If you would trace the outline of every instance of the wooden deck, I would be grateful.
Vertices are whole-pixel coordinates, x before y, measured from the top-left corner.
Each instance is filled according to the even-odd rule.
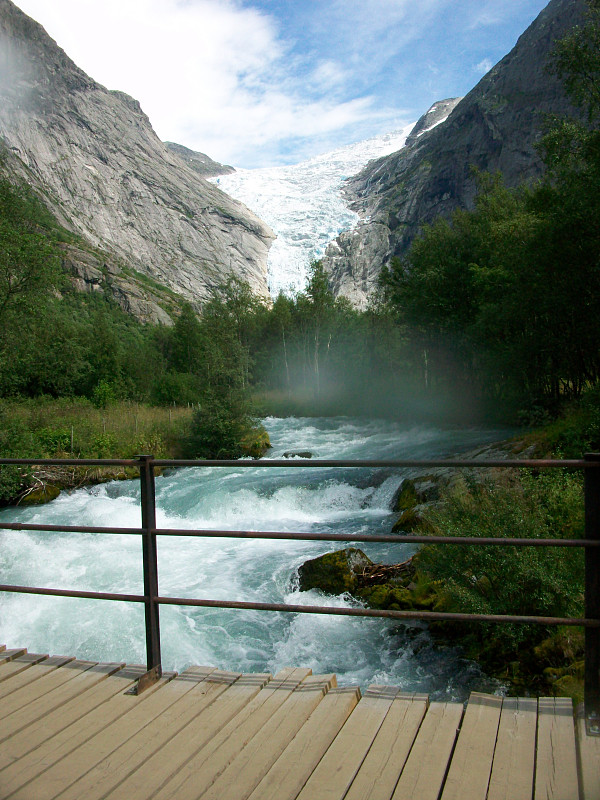
[[[362,695],[357,687],[336,688],[335,675],[312,676],[307,668],[286,668],[276,675],[260,674],[243,675],[205,667],[193,667],[179,675],[169,674],[138,696],[126,693],[145,668],[90,662],[3,649],[0,653],[0,797],[18,800],[93,800],[106,797],[112,800],[194,800],[388,800],[543,800],[600,800],[600,738],[586,736],[581,722],[573,723],[571,700],[559,698],[521,699],[472,694],[465,711],[460,704],[429,702],[427,696],[406,694],[391,686],[372,686]]]

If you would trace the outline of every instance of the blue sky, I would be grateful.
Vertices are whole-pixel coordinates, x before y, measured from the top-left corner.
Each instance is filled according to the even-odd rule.
[[[545,0],[102,0],[16,0],[21,9],[42,24],[70,57],[94,79],[111,89],[121,89],[138,99],[161,139],[176,141],[234,166],[253,167],[296,162],[330,149],[402,127],[418,118],[434,101],[467,93],[490,67],[503,57],[546,4]]]

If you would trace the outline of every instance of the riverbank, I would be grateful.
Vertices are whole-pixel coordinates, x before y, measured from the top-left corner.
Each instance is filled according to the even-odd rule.
[[[156,482],[157,518],[162,528],[343,533],[355,537],[389,531],[395,519],[389,507],[401,477],[396,470],[314,468],[316,459],[350,459],[439,458],[503,438],[497,429],[448,429],[352,418],[267,418],[262,420],[272,439],[268,458],[281,459],[289,452],[312,452],[303,469],[266,468],[258,461],[232,468],[167,470]],[[341,685],[381,683],[404,686],[406,691],[426,692],[436,701],[462,701],[473,691],[491,688],[472,663],[457,655],[456,648],[437,648],[422,625],[407,634],[386,620],[363,620],[345,616],[278,614],[168,607],[162,616],[163,669],[183,670],[191,663],[207,663],[239,672],[276,671],[291,662],[311,667],[314,672],[336,672]],[[295,604],[319,605],[318,593],[300,593],[290,579],[298,565],[328,549],[322,542],[188,537],[160,537],[160,591],[178,596]],[[26,641],[35,652],[68,652],[89,660],[144,660],[143,610],[131,604],[5,595],[0,606],[1,640]],[[3,531],[0,558],[4,583],[136,594],[142,591],[139,539],[131,537]],[[60,525],[139,527],[139,481],[121,481],[61,494],[54,502],[31,508],[16,507],[0,511],[0,519],[13,522]],[[414,552],[412,545],[365,545],[373,561],[402,561]],[[336,597],[330,604],[351,607],[356,602]]]
[[[128,458],[140,453],[150,453],[160,458],[180,456],[180,447],[191,423],[192,411],[190,407],[159,408],[131,402],[115,402],[104,408],[95,406],[86,398],[37,398],[16,401],[4,400],[0,402],[0,452],[3,457],[26,458],[85,458],[89,459]],[[29,467],[0,467],[0,503],[46,503],[64,489],[70,490],[111,480],[135,477],[137,471],[130,468],[66,467]]]
[[[110,403],[105,407],[98,407],[85,398],[38,398],[16,401],[0,400],[0,456],[8,458],[36,458],[127,459],[147,452],[157,458],[176,459],[190,456],[186,449],[192,432],[195,406],[156,407],[128,401]],[[0,466],[0,505],[21,505],[46,503],[56,498],[60,492],[117,480],[128,480],[139,476],[139,471],[132,467],[46,466],[38,465],[31,468]],[[260,457],[269,446],[268,434],[263,428],[253,428],[246,431],[240,443],[241,451],[252,457]]]
[[[570,548],[458,547],[425,544],[413,557],[397,565],[375,563],[361,551],[353,548],[323,555],[302,565],[299,571],[300,588],[306,590],[318,588],[331,594],[348,593],[367,606],[378,609],[572,617],[583,616],[583,553]],[[477,537],[580,538],[584,535],[582,475],[556,470],[540,474],[527,470],[482,468],[471,470],[441,468],[404,479],[392,502],[396,516],[393,532]],[[579,702],[583,692],[583,631],[578,628],[435,622],[429,625],[430,632],[441,646],[459,646],[466,657],[477,662],[487,675],[502,682],[511,694],[566,695]],[[495,460],[549,456],[557,431],[574,430],[572,423],[554,424],[549,435],[542,429],[506,442],[486,446],[461,455],[462,459]]]

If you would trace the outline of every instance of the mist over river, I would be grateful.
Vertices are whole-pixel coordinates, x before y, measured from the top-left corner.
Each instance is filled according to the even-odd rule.
[[[162,667],[181,671],[190,664],[205,664],[236,671],[276,671],[286,665],[311,667],[314,672],[337,672],[339,684],[389,683],[444,699],[464,699],[472,688],[491,688],[476,667],[451,649],[434,648],[424,625],[417,623],[401,624],[375,619],[161,606]],[[173,470],[156,479],[158,527],[340,532],[363,534],[389,533],[396,516],[390,513],[390,502],[406,470],[344,469],[216,468]],[[298,592],[295,571],[305,560],[348,545],[339,543],[159,537],[159,587],[162,595],[264,602],[349,606],[356,602],[346,596],[326,597],[317,591]],[[145,662],[143,608],[137,604],[24,595],[0,594],[0,640],[8,646],[26,646],[32,652],[72,655],[91,660]],[[132,536],[1,531],[0,536],[0,573],[5,584],[143,594],[140,537]],[[264,421],[273,446],[267,457],[278,459],[287,451],[307,451],[322,459],[428,458],[449,456],[504,437],[509,432],[490,429],[444,429],[421,425],[407,426],[388,421],[342,418],[268,418]],[[4,509],[0,520],[56,524],[140,526],[139,482],[127,480],[62,494],[52,504],[26,509]],[[411,545],[358,545],[373,558],[392,563],[406,559],[416,548]]]

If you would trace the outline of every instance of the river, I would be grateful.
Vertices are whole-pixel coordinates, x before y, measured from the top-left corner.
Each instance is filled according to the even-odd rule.
[[[473,688],[490,690],[491,685],[478,669],[451,648],[437,648],[421,623],[400,624],[376,619],[163,606],[160,611],[163,668],[181,670],[194,663],[241,671],[276,671],[288,664],[311,667],[314,672],[336,672],[340,684],[388,683],[446,700],[463,700]],[[185,469],[175,470],[157,478],[157,518],[159,527],[342,532],[361,534],[388,533],[395,519],[389,506],[404,472],[367,469]],[[166,595],[264,602],[349,606],[355,601],[348,597],[324,597],[319,591],[299,592],[295,580],[296,570],[305,560],[345,545],[333,543],[163,537],[158,544],[160,593]],[[138,604],[5,594],[0,595],[0,640],[11,647],[26,646],[32,652],[75,655],[81,659],[145,662],[143,612]],[[142,593],[141,549],[139,536],[17,532],[4,531],[0,533],[0,573],[5,583],[112,592]],[[267,418],[264,422],[273,442],[269,458],[279,458],[287,451],[310,451],[316,459],[427,458],[450,456],[501,438],[509,432],[489,429],[445,429],[422,425],[406,426],[389,421],[346,418]],[[63,494],[45,507],[2,510],[0,519],[53,524],[140,526],[138,481],[114,482]],[[374,559],[397,563],[414,552],[414,545],[359,545]]]

